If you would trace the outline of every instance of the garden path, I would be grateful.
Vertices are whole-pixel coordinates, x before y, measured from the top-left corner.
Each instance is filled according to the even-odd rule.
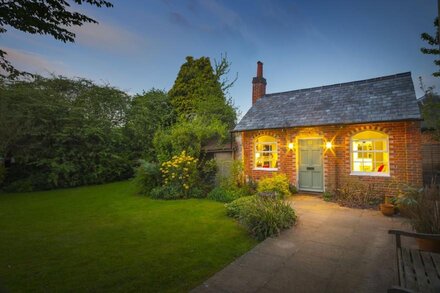
[[[274,238],[269,238],[262,242],[253,249],[233,262],[192,291],[195,292],[386,292],[386,289],[396,284],[394,238],[386,232],[390,229],[410,229],[404,223],[404,219],[400,217],[387,218],[378,211],[346,208],[333,203],[325,202],[319,197],[307,195],[296,195],[289,200],[299,216],[297,225]]]

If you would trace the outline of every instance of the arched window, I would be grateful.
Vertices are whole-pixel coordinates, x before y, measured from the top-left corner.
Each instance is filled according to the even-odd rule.
[[[259,136],[255,141],[254,163],[254,167],[257,169],[273,170],[278,168],[278,150],[277,143],[275,138],[271,136]]]
[[[354,135],[351,139],[351,171],[353,175],[385,175],[389,175],[389,160],[388,137],[386,134],[374,131],[364,131]]]

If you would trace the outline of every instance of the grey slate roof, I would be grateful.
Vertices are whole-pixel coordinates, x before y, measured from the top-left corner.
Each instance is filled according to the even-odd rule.
[[[399,74],[352,82],[270,94],[265,95],[254,104],[237,125],[233,131],[239,131],[307,126],[339,124],[410,120],[421,120],[419,109],[410,72]]]

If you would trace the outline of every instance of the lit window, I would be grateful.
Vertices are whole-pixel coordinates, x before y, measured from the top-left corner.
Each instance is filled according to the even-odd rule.
[[[255,144],[255,168],[272,169],[278,169],[278,152],[277,143],[275,138],[270,136],[261,136],[256,139]]]
[[[351,170],[353,174],[357,173],[361,174],[365,173],[373,175],[389,175],[389,163],[388,140],[388,136],[382,133],[371,131],[364,131],[353,136],[351,142]]]

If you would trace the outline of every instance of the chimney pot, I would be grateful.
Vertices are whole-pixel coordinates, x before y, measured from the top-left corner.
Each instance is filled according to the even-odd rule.
[[[257,76],[258,78],[262,78],[263,76],[263,63],[260,61],[258,61],[257,64]]]

